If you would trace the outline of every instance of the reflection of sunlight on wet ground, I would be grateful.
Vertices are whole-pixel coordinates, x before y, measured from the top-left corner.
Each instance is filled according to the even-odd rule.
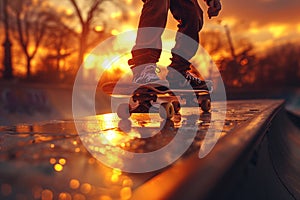
[[[88,118],[90,120],[79,122],[77,122],[77,130],[79,130],[81,134],[81,138],[85,146],[89,149],[90,153],[100,160],[107,164],[107,165],[122,169],[131,161],[134,163],[137,158],[139,163],[140,164],[146,164],[144,160],[137,157],[137,154],[154,152],[162,149],[167,146],[169,150],[161,151],[157,158],[157,162],[169,163],[180,151],[173,149],[178,148],[184,143],[188,144],[187,149],[194,139],[194,134],[196,134],[198,138],[205,138],[205,134],[211,125],[211,119],[211,114],[204,114],[200,116],[199,115],[200,108],[189,108],[187,107],[182,109],[183,116],[177,115],[171,120],[165,120],[161,119],[158,113],[132,114],[131,118],[127,120],[120,120],[115,113],[111,114],[105,114],[100,116]],[[220,135],[218,133],[222,131],[221,122],[215,121],[212,125],[219,132],[214,135],[212,133],[206,140],[206,146],[214,146],[213,142],[218,140]],[[175,143],[172,142],[176,137],[179,130],[181,139],[177,139]],[[199,148],[200,143],[199,141],[194,144],[195,148]],[[224,114],[225,110],[219,110],[219,115]]]
[[[104,166],[97,160],[89,156],[78,137],[75,133],[74,124],[66,121],[62,124],[56,123],[52,124],[34,125],[22,125],[14,127],[2,127],[0,132],[4,133],[0,135],[1,151],[0,157],[1,161],[0,165],[1,175],[0,185],[1,189],[0,195],[1,199],[5,198],[18,199],[22,197],[30,197],[26,199],[93,199],[129,199],[131,196],[133,181],[127,176],[117,169],[112,169]],[[111,127],[108,121],[102,124],[107,128]],[[108,185],[114,185],[114,187],[108,190],[104,188]],[[115,137],[110,138],[113,142]],[[91,128],[93,132],[96,130]],[[20,167],[23,170],[19,171]],[[10,162],[3,162],[6,160]]]
[[[10,127],[0,127],[0,189],[0,199],[17,199],[23,197],[29,199],[89,199],[93,200],[104,199],[129,199],[135,189],[151,177],[157,172],[146,174],[135,174],[125,173],[116,168],[114,169],[108,167],[93,157],[82,144],[81,139],[91,146],[94,151],[108,157],[111,162],[123,164],[118,154],[124,150],[141,153],[154,151],[169,143],[176,135],[179,128],[186,124],[187,135],[191,127],[197,127],[197,133],[191,145],[181,159],[187,158],[192,153],[197,153],[202,146],[205,138],[206,147],[218,137],[221,130],[221,137],[225,136],[242,123],[261,113],[267,105],[251,102],[240,104],[236,103],[228,104],[228,109],[225,124],[221,124],[218,118],[224,110],[217,103],[213,105],[212,114],[202,113],[197,117],[193,113],[196,108],[182,108],[182,115],[166,121],[162,120],[157,113],[145,114],[133,114],[129,120],[120,120],[114,113],[84,118],[79,122],[81,130],[85,131],[84,137],[79,139],[73,121],[56,121],[43,124],[14,126]],[[213,126],[215,131],[207,133],[209,126]],[[168,159],[169,155],[165,155],[163,159]],[[117,146],[121,149],[113,148]]]

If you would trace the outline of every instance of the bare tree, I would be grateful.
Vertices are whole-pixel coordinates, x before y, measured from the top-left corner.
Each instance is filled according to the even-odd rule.
[[[85,1],[84,5],[79,5],[78,1],[76,0],[69,0],[75,11],[75,13],[79,21],[81,28],[80,34],[79,37],[79,48],[78,65],[79,67],[82,63],[84,58],[84,54],[85,54],[90,45],[89,43],[90,35],[91,32],[94,28],[96,19],[97,20],[101,20],[102,25],[108,24],[100,17],[106,14],[109,15],[109,10],[106,9],[104,5],[105,2],[117,7],[120,9],[123,15],[121,20],[127,20],[128,18],[126,11],[127,8],[125,3],[123,2],[126,0],[89,0]],[[99,21],[97,22],[100,23]],[[105,26],[104,29],[106,28]]]
[[[218,31],[210,30],[212,31],[209,31],[201,32],[201,44],[206,50],[211,55],[221,54],[224,49],[225,46],[227,45],[223,35]]]
[[[88,2],[90,6],[87,10],[87,14],[83,13],[83,10],[81,10],[79,5],[76,0],[70,0],[70,2],[73,6],[75,10],[77,16],[79,20],[81,26],[81,30],[79,40],[79,51],[78,62],[78,66],[80,66],[83,61],[84,56],[87,46],[88,37],[91,30],[91,26],[93,22],[93,18],[100,12],[102,11],[100,7],[100,5],[105,1],[103,0],[94,0],[88,1]],[[84,18],[84,15],[86,15],[86,18]]]
[[[258,75],[263,82],[264,85],[269,86],[283,87],[284,86],[300,86],[300,60],[299,56],[300,52],[300,46],[297,44],[286,43],[276,47],[272,47],[272,49],[268,50],[266,56],[260,60],[260,69]]]
[[[35,1],[27,0],[13,0],[10,6],[11,11],[15,19],[15,24],[16,38],[26,58],[26,62],[27,78],[31,78],[31,62],[37,53],[41,45],[43,39],[47,30],[47,26],[52,20],[44,6],[42,0]]]
[[[11,50],[12,42],[11,44],[10,34],[9,17],[7,9],[8,7],[8,0],[4,0],[0,2],[1,11],[3,11],[3,15],[2,20],[4,25],[5,39],[4,44],[3,42],[4,52],[4,57],[3,61],[4,67],[3,74],[3,78],[8,79],[14,78],[13,77],[12,56]]]
[[[53,18],[52,23],[48,23],[47,34],[46,32],[45,40],[43,44],[45,46],[47,46],[48,52],[46,56],[44,57],[44,61],[53,61],[55,62],[54,66],[52,65],[49,70],[52,71],[56,71],[54,72],[60,73],[61,69],[61,61],[66,59],[69,56],[76,50],[73,44],[77,38],[77,33],[73,30],[66,26],[65,23],[71,20],[74,17],[63,12],[59,12],[54,10],[53,9],[51,13],[49,10],[49,16],[51,15],[52,20]]]

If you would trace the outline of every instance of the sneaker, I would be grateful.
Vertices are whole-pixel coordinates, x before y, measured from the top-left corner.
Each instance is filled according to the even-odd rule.
[[[179,72],[173,69],[171,69],[168,74],[166,78],[168,81],[171,89],[191,89],[191,88],[195,90],[209,90],[209,91],[213,88],[210,88],[212,85],[211,81],[206,81],[202,80],[194,74],[189,71],[185,71]]]
[[[133,79],[132,82],[138,84],[156,84],[168,87],[169,86],[168,81],[162,80],[160,79],[156,73],[156,70],[159,69],[155,64],[149,64],[144,67],[145,66],[139,66],[132,68],[133,75]]]

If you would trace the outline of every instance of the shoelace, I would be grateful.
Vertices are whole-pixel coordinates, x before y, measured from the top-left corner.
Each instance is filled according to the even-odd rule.
[[[156,66],[152,65],[148,65],[150,66],[146,66],[144,70],[141,72],[141,76],[150,75],[152,75],[156,73]]]
[[[185,77],[187,81],[187,82],[191,83],[189,82],[194,81],[196,84],[201,85],[202,83],[202,81],[198,78],[194,76],[188,72],[187,72]]]
[[[158,78],[156,74],[156,72],[159,73],[160,71],[160,69],[155,65],[149,65],[145,67],[141,73],[139,77],[136,81],[138,82],[142,81],[140,82],[145,82],[145,81],[147,82],[153,80],[157,80]],[[145,80],[143,81],[140,80]]]

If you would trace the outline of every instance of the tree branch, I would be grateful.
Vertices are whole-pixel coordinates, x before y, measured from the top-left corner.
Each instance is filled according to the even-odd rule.
[[[86,22],[87,24],[91,24],[90,23],[93,18],[94,14],[98,8],[98,6],[104,1],[102,0],[98,0],[94,1],[94,4],[93,4],[88,12],[88,14]]]
[[[75,0],[70,0],[71,3],[75,9],[76,12],[78,17],[79,17],[80,23],[83,25],[85,23],[80,10],[78,6],[78,5]]]

